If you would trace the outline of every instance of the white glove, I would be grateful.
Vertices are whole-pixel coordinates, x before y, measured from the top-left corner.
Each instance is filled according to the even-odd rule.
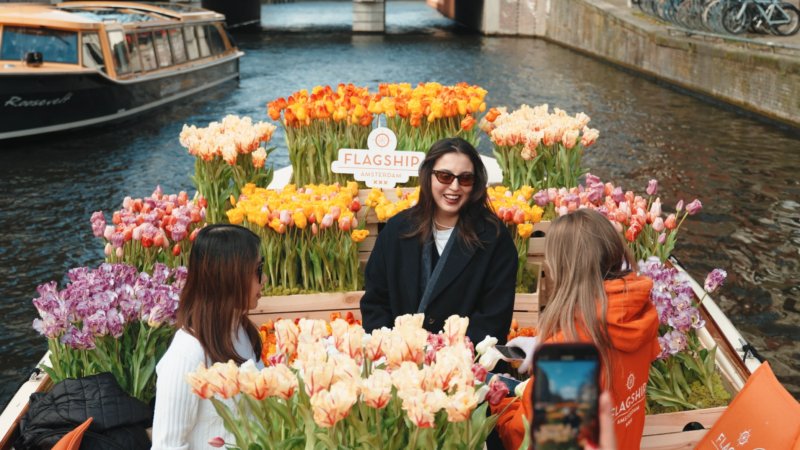
[[[534,353],[537,342],[537,338],[533,337],[519,336],[508,341],[506,345],[509,347],[516,347],[523,351],[526,356],[522,363],[518,369],[519,373],[529,373],[532,369]]]

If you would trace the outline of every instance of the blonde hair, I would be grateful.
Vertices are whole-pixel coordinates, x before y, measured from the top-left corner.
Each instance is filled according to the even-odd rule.
[[[605,280],[621,278],[636,269],[636,264],[630,251],[620,235],[605,216],[594,210],[581,209],[560,217],[553,222],[548,232],[545,247],[545,262],[548,266],[552,294],[539,320],[540,343],[561,332],[567,342],[589,338],[598,348],[605,371],[606,384],[610,383],[611,365],[609,357],[611,346],[606,319],[608,300],[604,285]]]

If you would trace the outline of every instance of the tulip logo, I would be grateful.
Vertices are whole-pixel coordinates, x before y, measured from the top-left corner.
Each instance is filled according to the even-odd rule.
[[[633,387],[635,382],[635,378],[633,374],[634,373],[630,373],[627,379],[626,386],[628,390],[631,390]]]
[[[411,176],[418,176],[418,170],[425,156],[424,152],[396,150],[397,138],[393,131],[383,126],[372,130],[367,140],[368,150],[360,149],[339,149],[337,160],[332,162],[331,167],[332,172],[352,174],[356,180],[365,182],[367,187],[392,188],[398,183],[406,183]]]
[[[739,446],[743,446],[749,441],[750,435],[750,430],[744,430],[740,435],[738,439],[738,444]]]

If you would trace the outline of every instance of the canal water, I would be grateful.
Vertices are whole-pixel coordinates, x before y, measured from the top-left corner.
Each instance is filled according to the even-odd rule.
[[[0,405],[4,405],[47,348],[44,340],[30,327],[36,313],[31,304],[37,284],[64,279],[67,269],[102,261],[102,244],[92,236],[89,218],[93,211],[118,209],[124,196],[147,196],[159,184],[167,193],[193,189],[189,179],[194,161],[179,144],[178,135],[184,122],[203,126],[230,113],[266,120],[266,102],[315,85],[348,82],[375,88],[379,82],[468,82],[488,89],[487,101],[491,106],[549,103],[573,114],[582,111],[592,117],[591,125],[601,131],[600,140],[585,155],[585,165],[603,179],[642,192],[650,178],[659,178],[664,204],[700,198],[705,209],[685,223],[675,254],[699,282],[714,267],[726,268],[730,277],[716,300],[745,337],[768,358],[784,385],[800,398],[800,289],[798,285],[800,254],[800,135],[741,115],[542,40],[508,37],[484,37],[466,32],[420,2],[390,1],[387,8],[387,35],[354,35],[350,32],[351,2],[291,3],[263,6],[264,33],[237,37],[243,51],[241,81],[120,124],[21,142],[0,142]],[[289,164],[282,133],[272,139],[279,149],[269,158],[277,167]],[[491,148],[483,142],[480,149],[488,154]]]

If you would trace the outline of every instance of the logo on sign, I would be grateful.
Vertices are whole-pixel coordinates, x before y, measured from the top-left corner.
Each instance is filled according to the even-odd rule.
[[[396,150],[397,138],[393,131],[387,128],[380,127],[375,129],[369,134],[367,143],[368,149],[339,149],[337,160],[332,163],[331,168],[334,173],[352,174],[356,180],[364,182],[368,187],[393,188],[397,184],[406,183],[411,176],[418,176],[419,167],[426,156],[424,152]]]

